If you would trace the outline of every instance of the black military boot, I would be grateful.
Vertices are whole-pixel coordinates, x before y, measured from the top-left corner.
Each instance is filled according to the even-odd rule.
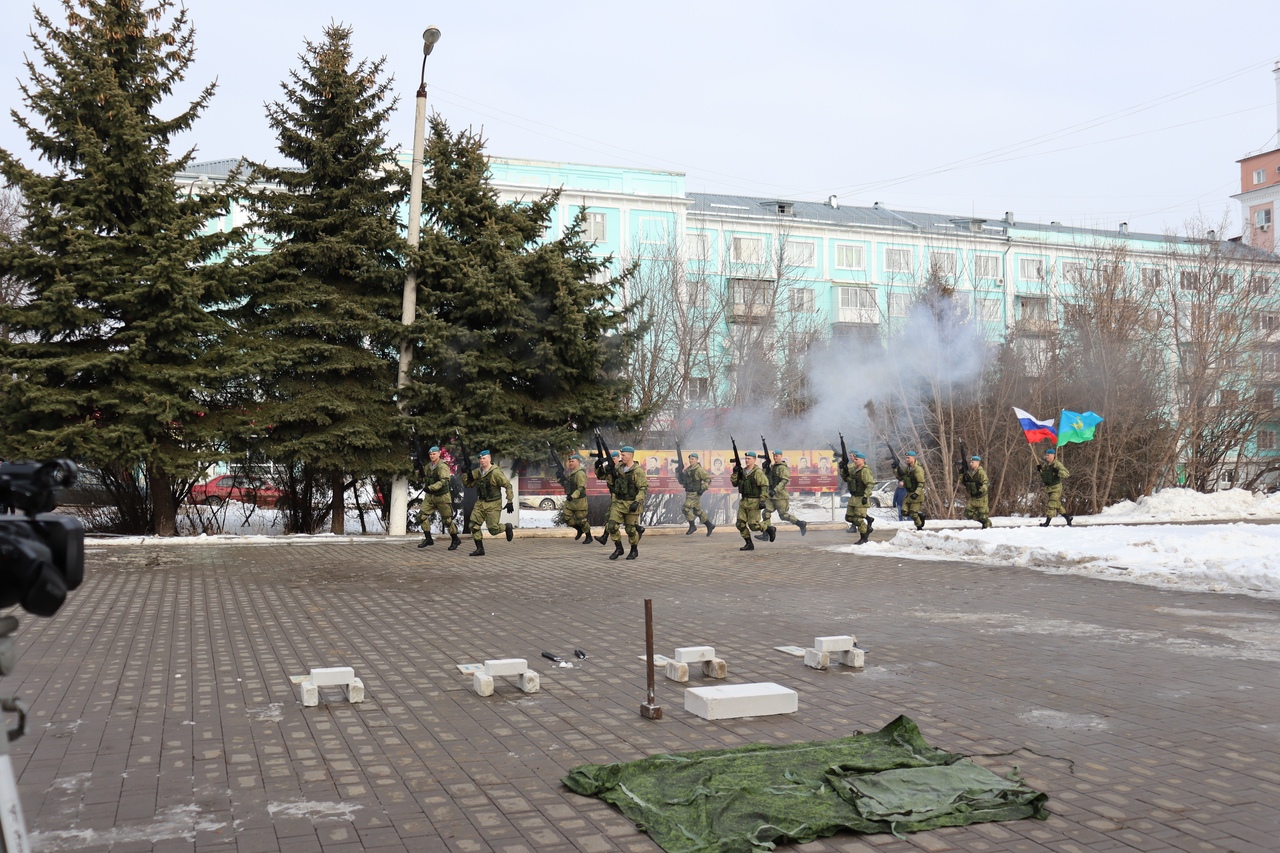
[[[807,522],[802,520],[798,520],[794,523],[799,527],[802,537],[806,535],[807,531]]]
[[[984,516],[981,521],[982,525],[982,529],[989,529],[993,527],[989,517]]]
[[[1042,523],[1037,526],[1044,527],[1049,527],[1051,522],[1051,517],[1046,517],[1043,523]]]
[[[913,519],[916,529],[920,530],[924,529],[925,521],[925,517],[923,513],[918,513],[913,516]]]
[[[609,555],[609,560],[616,560],[623,555],[624,551],[621,541],[615,543],[615,551]]]
[[[869,526],[867,531],[860,534],[860,538],[857,540],[855,544],[858,545],[866,544],[869,540],[870,530]]]
[[[638,555],[638,544],[631,544],[629,552],[625,558],[627,560],[633,560],[637,559]]]
[[[775,526],[770,525],[766,529],[765,533],[766,533],[769,541],[772,542],[776,540],[776,535],[777,531]]]
[[[755,550],[752,540],[749,537],[744,540],[745,544],[740,549],[740,551],[751,551]]]
[[[460,547],[461,543],[461,540],[457,533],[451,533],[451,543],[448,548],[449,551],[453,551]]]
[[[762,541],[769,541],[769,537],[767,533],[763,531],[755,535],[755,539]]]
[[[424,548],[434,544],[433,538],[429,530],[424,532],[424,540],[418,544],[417,548]]]
[[[1068,527],[1071,527],[1072,525],[1073,516],[1064,514],[1064,518]]]
[[[581,529],[577,529],[575,533],[575,541],[579,540],[583,537],[583,532]]]
[[[697,522],[694,520],[690,520],[688,523],[688,529],[685,535],[692,535],[696,531],[697,527]]]
[[[474,540],[476,549],[467,556],[485,556],[485,551],[482,540]]]
[[[851,523],[847,532],[852,533],[859,532],[856,524]]]
[[[874,521],[871,516],[867,516],[866,520],[867,530],[868,536],[872,530],[874,525]]]
[[[596,537],[595,536],[595,541],[601,544],[606,544],[609,538],[607,530],[602,532],[602,534]]]
[[[594,538],[590,532],[590,528],[589,526],[583,531],[579,531],[585,535],[583,542],[588,545],[594,544]]]
[[[511,523],[505,523],[505,532],[506,540],[510,543],[513,539],[513,527]]]
[[[637,542],[642,537],[646,530],[646,528],[638,524],[636,526],[636,532]]]
[[[716,526],[709,519],[705,522],[706,530],[706,535],[709,536],[711,535]]]

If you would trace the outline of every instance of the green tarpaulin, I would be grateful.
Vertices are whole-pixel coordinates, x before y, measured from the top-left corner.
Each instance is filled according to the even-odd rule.
[[[981,822],[1046,817],[1047,796],[1028,787],[1015,777],[1003,778],[962,757],[929,746],[913,721],[902,715],[878,732],[827,741],[775,746],[762,745],[654,756],[633,762],[577,766],[562,780],[572,791],[611,802],[669,853],[746,853],[772,850],[777,844],[806,842],[841,832],[898,833]]]

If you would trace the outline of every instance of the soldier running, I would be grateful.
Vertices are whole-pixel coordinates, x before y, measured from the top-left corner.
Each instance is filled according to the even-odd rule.
[[[615,551],[609,555],[609,560],[617,560],[623,553],[620,529],[624,524],[630,546],[626,559],[633,560],[638,557],[638,544],[645,529],[638,523],[647,494],[647,475],[641,466],[634,463],[634,447],[626,446],[620,448],[620,456],[616,469],[616,474],[609,486],[613,496],[605,532],[615,542]]]
[[[587,476],[583,466],[585,461],[581,455],[574,453],[568,460],[566,473],[559,481],[565,492],[566,498],[561,513],[566,524],[576,530],[575,540],[582,539],[585,544],[591,544],[593,539],[588,518]]]
[[[840,475],[848,486],[850,494],[845,519],[850,525],[849,532],[858,532],[860,537],[855,544],[859,545],[867,543],[874,523],[868,512],[871,496],[875,483],[873,473],[866,463],[865,453],[852,452],[853,463],[852,468],[846,460],[841,460]]]
[[[735,467],[731,474],[731,484],[739,488],[740,498],[736,526],[745,543],[740,550],[751,551],[755,549],[751,537],[751,531],[764,531],[769,541],[774,541],[777,529],[771,526],[766,528],[761,519],[761,504],[769,489],[768,477],[757,464],[757,454],[753,451],[747,451],[743,469]]]
[[[969,496],[964,513],[964,518],[980,522],[983,529],[991,528],[992,524],[989,517],[989,478],[985,470],[981,465],[981,457],[973,454],[968,463],[967,470],[962,474],[961,482]]]
[[[614,496],[614,480],[608,473],[608,469],[603,458],[596,458],[595,467],[595,475],[598,481],[603,482],[610,493],[612,510],[612,500]],[[609,534],[606,523],[606,527],[599,536],[595,537],[595,541],[601,544],[606,544],[609,540]],[[608,453],[611,459],[617,466],[620,455],[617,450],[613,450]]]
[[[487,525],[490,534],[495,536],[504,531],[499,521],[503,506],[501,499],[504,489],[506,494],[505,510],[509,513],[514,512],[514,490],[510,481],[497,466],[493,466],[490,450],[482,450],[479,454],[479,468],[467,472],[463,478],[464,485],[475,488],[477,493],[477,500],[469,518],[475,549],[467,556],[485,556],[485,551],[482,539],[483,529]],[[506,540],[510,542],[513,538],[513,526],[509,523],[505,523]]]
[[[799,527],[802,537],[807,533],[807,523],[790,514],[788,486],[790,477],[788,464],[783,457],[783,451],[773,450],[771,454],[773,458],[768,477],[773,485],[768,493],[762,509],[763,523],[768,528],[772,512],[776,511],[781,519]],[[767,538],[767,534],[761,534],[756,537],[762,540]]]
[[[701,495],[707,491],[712,480],[710,473],[700,465],[698,453],[688,453],[688,460],[683,473],[678,475],[678,482],[685,488],[686,496],[682,509],[689,526],[686,535],[690,535],[696,532],[699,520],[706,528],[706,535],[710,536],[715,527],[701,504]]]
[[[894,472],[906,490],[901,509],[901,514],[913,522],[917,530],[923,529],[925,522],[923,510],[924,492],[926,481],[926,474],[923,464],[919,462],[917,452],[913,450],[906,453],[906,465],[900,468],[895,467]]]
[[[1043,463],[1037,463],[1037,469],[1043,482],[1046,502],[1046,519],[1039,526],[1048,527],[1055,516],[1061,514],[1070,528],[1074,516],[1064,513],[1062,503],[1063,481],[1071,475],[1068,470],[1056,457],[1056,448],[1051,447],[1046,450]]]
[[[443,529],[447,530],[451,538],[450,551],[457,549],[461,543],[456,524],[452,499],[451,481],[452,473],[448,465],[441,460],[441,449],[437,446],[433,446],[428,450],[429,465],[425,470],[425,492],[420,509],[419,516],[425,540],[417,547],[422,548],[435,544],[431,532],[433,516],[437,513],[440,515]]]

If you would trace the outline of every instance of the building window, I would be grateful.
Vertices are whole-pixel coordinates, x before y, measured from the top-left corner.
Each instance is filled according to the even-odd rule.
[[[607,215],[602,212],[587,212],[584,223],[584,239],[589,242],[604,242],[608,241]]]
[[[1234,406],[1239,404],[1240,400],[1240,393],[1238,389],[1223,388],[1225,389],[1219,389],[1219,405],[1224,406]]]
[[[708,401],[709,397],[710,384],[707,377],[692,376],[688,378],[687,389],[687,398],[690,403],[704,403]]]
[[[835,248],[835,266],[840,269],[861,270],[865,268],[864,251],[863,246],[847,244],[837,244]]]
[[[1251,295],[1258,296],[1264,296],[1270,293],[1272,285],[1270,278],[1264,275],[1255,274],[1250,277],[1249,284],[1249,291]]]
[[[839,309],[837,320],[838,323],[872,324],[879,322],[879,315],[875,292],[872,288],[862,287],[838,287]]]
[[[732,314],[735,319],[740,320],[756,317],[768,317],[774,311],[774,299],[776,292],[776,284],[770,280],[748,279],[736,278],[730,280],[731,295],[733,303]]]
[[[1048,320],[1048,300],[1044,298],[1032,297],[1017,297],[1018,320],[1025,321],[1042,322]]]
[[[957,258],[955,254],[951,252],[931,252],[930,257],[931,271],[936,271],[939,275],[954,278],[957,270]]]
[[[1265,333],[1274,333],[1280,330],[1280,313],[1272,312],[1263,312],[1258,315],[1259,328]]]
[[[910,249],[885,248],[885,271],[891,273],[907,273],[911,272],[911,262],[912,254]]]
[[[667,221],[662,219],[649,217],[640,217],[639,222],[640,242],[646,244],[661,244],[667,241]]]
[[[1163,275],[1161,269],[1153,267],[1141,267],[1140,274],[1141,283],[1144,288],[1156,288],[1163,286]]]
[[[1080,284],[1084,281],[1085,267],[1084,262],[1071,260],[1073,261],[1062,261],[1060,266],[1061,272],[1061,277],[1063,281],[1071,284]]]
[[[789,290],[790,311],[793,313],[814,313],[816,306],[815,292],[812,288],[794,287]]]
[[[1272,346],[1264,348],[1261,353],[1261,364],[1263,371],[1269,374],[1275,374],[1280,373],[1280,348]]]
[[[1019,262],[1019,276],[1022,281],[1041,282],[1045,281],[1044,264],[1043,260],[1036,258],[1022,258]]]
[[[794,241],[785,241],[783,248],[783,264],[787,266],[812,268],[814,264],[816,253],[816,245],[810,242]]]
[[[985,322],[998,323],[1002,321],[1003,307],[1003,300],[991,298],[980,298],[978,302],[981,319]]]
[[[1039,336],[1020,336],[1015,339],[1015,350],[1029,376],[1038,376],[1044,373],[1048,363],[1049,347],[1047,339]]]
[[[912,297],[908,294],[890,294],[888,298],[889,314],[892,317],[902,318],[908,316],[910,306],[912,302]]]
[[[763,238],[757,237],[748,237],[734,236],[731,242],[731,256],[734,263],[759,264],[763,262],[764,248]]]
[[[701,278],[691,277],[683,280],[680,295],[681,302],[688,308],[706,309],[708,301],[708,286],[706,280]]]
[[[1253,184],[1257,185],[1265,183],[1267,174],[1265,169],[1258,169],[1253,171]]]
[[[1272,222],[1272,210],[1269,208],[1262,208],[1255,211],[1254,216],[1254,223],[1257,228],[1262,229],[1269,228]]]
[[[1257,446],[1259,450],[1274,451],[1277,446],[1277,434],[1276,430],[1270,429],[1260,429],[1257,434]]]
[[[1200,277],[1198,271],[1192,270],[1182,270],[1179,274],[1179,288],[1183,291],[1197,291],[1200,287]]]
[[[701,262],[705,262],[710,260],[710,239],[708,234],[702,233],[686,234],[686,249],[689,260]]]
[[[1000,271],[1000,257],[992,255],[977,255],[975,258],[975,276],[979,279],[996,279],[1001,278]]]

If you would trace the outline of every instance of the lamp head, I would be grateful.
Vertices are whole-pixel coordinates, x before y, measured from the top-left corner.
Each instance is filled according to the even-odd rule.
[[[426,29],[423,33],[423,43],[424,41],[423,51],[424,57],[430,55],[435,44],[441,38],[441,32],[439,28],[433,26]]]

